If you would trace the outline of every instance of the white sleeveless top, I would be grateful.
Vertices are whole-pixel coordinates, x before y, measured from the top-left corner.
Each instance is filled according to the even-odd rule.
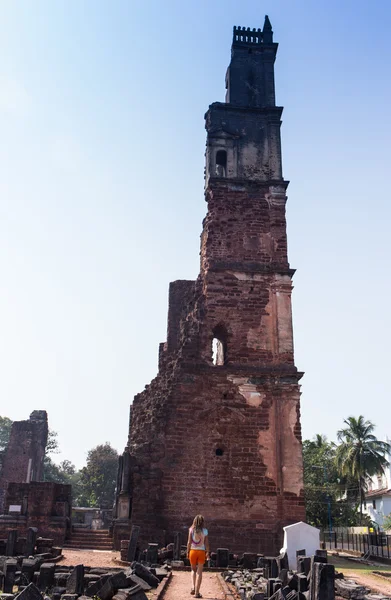
[[[202,531],[203,532],[197,531],[192,527],[190,527],[189,532],[190,530],[191,542],[191,550],[205,550],[205,538],[208,534],[208,530],[204,527]]]

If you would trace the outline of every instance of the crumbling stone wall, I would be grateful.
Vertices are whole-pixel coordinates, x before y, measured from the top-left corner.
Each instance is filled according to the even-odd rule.
[[[294,365],[291,297],[293,272],[288,263],[285,211],[287,182],[282,179],[281,148],[279,131],[282,108],[275,106],[273,64],[276,53],[270,22],[266,20],[263,32],[254,37],[234,35],[227,102],[211,104],[205,117],[207,134],[205,193],[208,209],[201,238],[201,270],[197,281],[178,281],[170,284],[167,342],[159,346],[159,374],[134,400],[126,455],[130,455],[128,488],[131,523],[141,526],[140,541],[166,543],[172,540],[174,532],[187,529],[196,513],[206,516],[212,547],[226,547],[232,550],[277,553],[282,544],[282,526],[305,519],[303,492],[299,381],[302,375]],[[217,348],[217,357],[213,355],[214,343]]]
[[[5,455],[0,476],[0,515],[3,510],[5,496],[8,484],[9,482],[20,483],[35,481],[41,481],[43,472],[43,461],[47,442],[48,432],[48,423],[46,411],[35,410],[31,414],[28,420],[16,421],[12,424],[10,438]]]
[[[5,537],[9,530],[17,530],[20,535],[25,535],[30,527],[37,528],[39,536],[53,539],[56,544],[63,544],[70,533],[71,521],[72,486],[51,482],[33,482],[29,483],[9,483],[5,499],[4,514],[0,515],[0,538]],[[10,510],[11,507],[20,507],[20,512],[15,513]]]

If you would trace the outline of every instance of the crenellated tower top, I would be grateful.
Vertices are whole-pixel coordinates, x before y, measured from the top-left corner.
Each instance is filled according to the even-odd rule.
[[[275,105],[274,78],[274,65],[278,44],[273,42],[273,32],[269,18],[266,15],[263,29],[253,29],[242,27],[234,27],[231,54],[231,62],[226,73],[226,102],[234,105],[246,107],[262,107]]]
[[[270,21],[266,14],[263,30],[254,28],[252,29],[239,26],[234,26],[233,31],[233,45],[251,45],[268,44],[273,43],[273,33]]]

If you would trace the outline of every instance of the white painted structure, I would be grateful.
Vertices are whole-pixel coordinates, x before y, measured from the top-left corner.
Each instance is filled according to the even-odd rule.
[[[320,530],[303,522],[299,522],[294,524],[284,527],[284,544],[281,553],[286,552],[288,557],[289,568],[296,570],[296,550],[305,550],[307,556],[314,555],[316,550],[320,549]]]
[[[389,467],[385,468],[385,473],[377,475],[368,480],[368,490],[365,495],[365,502],[363,505],[363,513],[367,514],[381,529],[382,527],[384,518],[391,513],[391,455],[387,455],[387,459],[390,463]],[[391,442],[388,438],[387,442]]]

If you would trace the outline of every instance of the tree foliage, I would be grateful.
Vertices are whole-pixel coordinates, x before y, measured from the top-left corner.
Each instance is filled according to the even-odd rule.
[[[11,431],[12,424],[12,420],[7,417],[0,417],[0,473],[1,471],[4,456],[8,443]]]
[[[317,434],[313,440],[303,440],[304,488],[306,505],[307,523],[325,530],[336,526],[353,526],[357,524],[358,517],[356,505],[350,498],[342,497],[346,481],[342,478],[337,468],[335,460],[336,448],[334,444],[328,441],[325,436]]]
[[[111,508],[113,505],[116,481],[118,462],[118,453],[107,441],[105,444],[99,445],[88,452],[86,466],[81,471],[81,483],[83,484],[86,495],[88,506],[106,508]]]
[[[362,515],[362,505],[365,499],[365,493],[367,490],[367,482],[370,477],[380,473],[384,473],[384,468],[389,465],[386,455],[390,452],[391,448],[389,443],[378,440],[373,434],[375,427],[373,423],[361,415],[357,418],[350,416],[344,420],[346,427],[338,431],[337,436],[339,443],[336,452],[336,464],[341,475],[349,478],[355,482],[357,499],[360,505],[360,515]]]

